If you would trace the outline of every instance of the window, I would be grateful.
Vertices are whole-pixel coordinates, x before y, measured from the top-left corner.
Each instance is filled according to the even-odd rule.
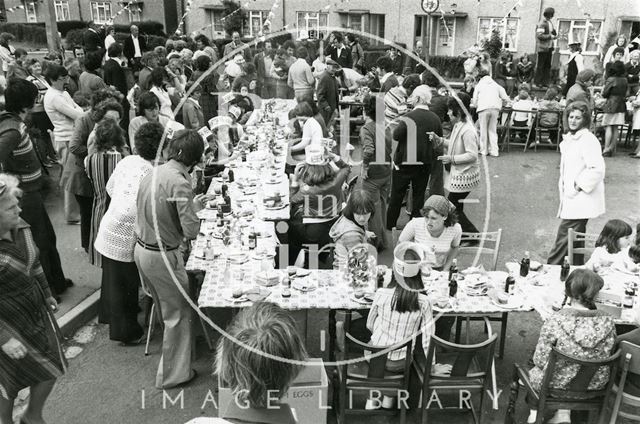
[[[479,18],[478,28],[477,41],[480,46],[484,41],[489,39],[493,30],[497,29],[500,34],[503,46],[506,50],[513,51],[517,51],[517,44],[519,28],[519,18]]]
[[[133,3],[127,9],[130,23],[131,22],[141,22],[142,20],[142,4],[140,3]]]
[[[569,54],[568,44],[570,39],[582,42],[582,50],[583,54],[589,54],[594,55],[598,54],[598,44],[602,30],[602,21],[589,21],[587,30],[587,20],[558,20],[558,37],[556,41],[556,47],[562,54]],[[572,37],[568,36],[572,33]]]
[[[56,20],[59,21],[66,21],[70,20],[69,4],[68,0],[56,0],[55,3],[55,8]]]
[[[220,10],[209,10],[209,24],[211,28],[213,38],[214,37],[224,34],[224,27],[222,19],[224,11]]]
[[[91,4],[91,13],[92,19],[95,23],[99,24],[103,24],[108,23],[111,19],[112,13],[111,6],[111,2],[99,1],[92,1]]]
[[[309,38],[318,38],[321,32],[326,37],[327,35],[328,13],[312,12],[297,12],[297,19],[298,37],[301,37],[300,30],[306,30]]]
[[[363,31],[365,15],[363,14],[348,14],[347,17],[347,27],[354,30],[359,31]]]
[[[34,1],[25,1],[24,3],[24,7],[26,16],[26,20],[30,23],[37,22],[37,17],[36,6]]]
[[[245,30],[245,35],[252,37],[257,37],[262,30],[263,29],[264,21],[266,21],[269,12],[263,11],[249,11],[248,18],[248,25],[244,24]],[[248,31],[246,30],[248,27]]]
[[[348,28],[377,36],[384,39],[384,14],[353,13],[340,14],[341,26],[345,28]],[[370,45],[377,45],[384,43],[373,39],[369,39]],[[361,39],[364,36],[359,35]]]

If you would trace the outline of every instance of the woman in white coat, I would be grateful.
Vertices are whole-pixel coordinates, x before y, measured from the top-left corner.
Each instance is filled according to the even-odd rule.
[[[605,163],[603,158],[599,141],[589,130],[591,118],[591,112],[588,105],[580,100],[572,103],[565,109],[565,127],[569,129],[568,133],[564,135],[563,141],[560,145],[561,156],[559,186],[559,193],[560,203],[558,216],[561,220],[555,244],[550,253],[548,260],[549,264],[561,264],[568,253],[568,231],[570,227],[578,232],[585,232],[588,219],[595,218],[605,213],[605,196],[604,189]],[[573,265],[579,265],[583,264],[583,258],[574,258]]]

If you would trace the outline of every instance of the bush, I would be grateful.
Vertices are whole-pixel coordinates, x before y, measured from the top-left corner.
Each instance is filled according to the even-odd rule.
[[[60,21],[57,23],[58,31],[61,33],[62,37],[66,37],[69,31],[79,29],[85,29],[88,27],[88,23],[83,21],[75,21],[72,20],[68,21]]]
[[[120,32],[129,34],[130,29],[131,25],[136,25],[139,29],[140,33],[149,36],[157,36],[166,37],[166,33],[164,31],[164,26],[162,23],[155,21],[145,21],[143,22],[135,22],[128,24],[118,24],[114,25],[116,33]]]
[[[22,23],[0,23],[0,32],[7,32],[13,34],[15,37],[16,41],[36,44],[41,45],[47,45],[47,39],[44,24]]]
[[[242,30],[243,21],[245,21],[247,16],[247,12],[243,9],[239,3],[233,0],[221,0],[224,7],[224,16],[228,16],[224,21],[224,28],[227,34],[231,35],[235,31],[242,33],[241,28]]]
[[[466,58],[461,57],[439,56],[430,56],[428,63],[432,68],[436,69],[439,74],[446,80],[463,80],[465,75],[463,64]]]
[[[85,30],[81,29],[77,29],[75,30],[70,30],[67,34],[65,45],[68,50],[72,50],[74,46],[83,46],[83,37]],[[151,50],[157,46],[161,45],[164,46],[166,42],[166,38],[161,36],[153,35],[146,35],[147,43],[147,49]],[[128,28],[126,32],[116,32],[115,37],[119,43],[124,44],[124,40],[130,35]]]
[[[72,50],[76,46],[83,46],[83,36],[86,29],[74,29],[67,32],[65,40],[65,48],[68,50]]]
[[[499,58],[503,45],[501,40],[501,36],[498,30],[494,29],[489,39],[483,42],[482,49],[488,53],[493,60]]]

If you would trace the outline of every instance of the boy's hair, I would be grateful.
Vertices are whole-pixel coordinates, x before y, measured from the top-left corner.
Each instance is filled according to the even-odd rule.
[[[528,91],[524,90],[520,90],[519,94],[518,95],[518,99],[521,100],[526,100],[530,98]]]
[[[548,89],[547,90],[544,96],[544,100],[550,100],[548,101],[554,100],[556,99],[559,93],[558,92],[555,88],[552,87]]]

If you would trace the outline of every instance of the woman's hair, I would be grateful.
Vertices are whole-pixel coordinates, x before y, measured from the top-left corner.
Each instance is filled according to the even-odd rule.
[[[68,75],[67,69],[63,66],[57,64],[51,63],[47,67],[45,74],[46,79],[48,80],[50,84],[56,81],[60,78]]]
[[[304,163],[300,170],[300,180],[305,184],[312,186],[320,185],[324,183],[332,180],[335,176],[335,172],[331,166],[331,165],[327,163],[322,165],[312,165]]]
[[[612,254],[620,252],[620,248],[618,244],[619,239],[630,236],[633,231],[631,226],[623,220],[617,219],[612,219],[607,222],[603,228],[595,244],[596,247],[604,246],[608,253]]]
[[[553,87],[549,87],[551,88],[548,88],[546,92],[545,91],[544,100],[546,100],[551,101],[556,99],[559,93],[558,94],[558,90]]]
[[[153,51],[149,51],[144,53],[141,58],[141,64],[144,66],[149,66],[150,64],[153,60],[157,60],[159,59],[158,55],[154,52]]]
[[[138,130],[134,136],[134,145],[138,155],[147,160],[152,160],[156,157],[158,150],[164,132],[164,128],[159,122],[149,122],[142,125]]]
[[[122,100],[122,94],[118,91],[112,88],[108,87],[108,88],[101,89],[94,92],[91,96],[90,101],[90,105],[93,110],[96,106],[102,102],[109,99],[113,99],[119,102]]]
[[[2,32],[4,33],[0,33],[0,43],[2,44],[6,44],[10,41],[15,39],[15,37],[13,34],[6,32]]]
[[[109,119],[98,122],[95,131],[95,140],[97,151],[106,151],[115,146],[117,150],[121,150],[125,143],[125,131],[120,127],[118,122]]]
[[[313,116],[313,112],[311,106],[306,102],[299,102],[294,108],[294,112],[296,117],[311,117]]]
[[[530,63],[530,58],[528,54],[524,53],[526,54],[523,54],[520,58],[520,62],[521,62],[526,58]]]
[[[616,48],[623,48],[625,47],[627,43],[627,39],[626,35],[622,34],[619,34],[616,38],[616,40],[615,45],[619,47]],[[623,45],[621,46],[619,46],[618,41],[621,39],[623,39]],[[623,52],[624,54],[624,49]],[[615,51],[614,52],[615,54]]]
[[[595,75],[596,76],[595,72],[591,69],[586,68],[588,69],[584,69],[577,74],[576,78],[576,82],[580,82],[584,83],[594,79]]]
[[[388,287],[395,288],[391,305],[394,310],[400,313],[416,311],[419,310],[418,291],[424,289],[424,285],[422,281],[421,272],[412,277],[402,276],[402,282],[398,282],[394,271],[392,281]],[[413,249],[407,249],[404,253],[403,260],[408,263],[416,263],[420,262],[420,257]]]
[[[138,116],[144,116],[144,111],[149,109],[153,109],[160,106],[159,101],[156,95],[150,92],[145,92],[140,95],[138,102]]]
[[[464,110],[455,98],[449,97],[447,101],[447,106],[448,110],[451,110],[452,114],[461,120],[466,122],[467,117]],[[465,109],[470,111],[470,105],[471,99],[469,95],[463,92],[456,93],[457,94]]]
[[[108,111],[114,111],[118,112],[121,118],[123,117],[123,109],[121,104],[114,99],[106,99],[94,107],[92,113],[92,117],[93,121],[97,123],[102,120]]]
[[[101,67],[102,63],[103,56],[98,52],[88,52],[84,57],[84,66],[87,72],[94,72]]]
[[[40,60],[36,58],[28,58],[24,65],[29,71],[31,74],[31,72],[30,68],[34,65],[36,64],[40,64],[42,67],[42,64]]]
[[[354,221],[354,214],[359,214],[363,215],[369,213],[374,213],[375,209],[375,200],[369,192],[361,188],[356,188],[350,194],[345,207],[342,212],[342,215],[349,220]]]
[[[591,270],[582,268],[578,268],[570,273],[565,282],[565,292],[566,296],[570,297],[589,309],[595,310],[596,308],[594,301],[596,296],[604,285],[604,281],[598,274]]]
[[[27,111],[32,108],[33,108],[35,101],[39,94],[37,87],[31,82],[25,79],[11,78],[8,82],[5,92],[5,110],[8,112],[19,114]]]
[[[621,61],[615,61],[610,64],[609,69],[609,77],[624,77],[625,73],[625,64]]]
[[[22,195],[22,191],[19,187],[20,182],[18,178],[10,174],[0,173],[0,185],[4,184],[6,187],[0,195],[0,202],[4,201],[5,197],[11,195],[20,198]]]
[[[174,138],[170,143],[169,148],[169,158],[177,161],[188,167],[190,167],[199,162],[202,157],[204,151],[204,147],[201,136],[198,134],[197,130],[189,130],[185,129],[177,132]]]
[[[151,72],[149,79],[150,84],[153,86],[162,87],[164,82],[166,72],[164,68],[162,67],[155,67]]]
[[[589,128],[591,124],[591,111],[589,107],[586,102],[580,101],[575,101],[566,106],[564,114],[564,122],[565,128],[569,128],[568,125],[568,118],[571,112],[577,110],[581,112],[582,114],[582,128]]]
[[[365,115],[369,117],[374,120],[376,119],[377,109],[377,104],[378,98],[374,95],[367,95],[363,101],[363,108]]]
[[[445,217],[444,226],[446,227],[450,227],[454,225],[458,222],[458,217],[455,208],[451,208],[449,212],[448,216]],[[424,206],[420,211],[423,217],[425,217],[428,215],[429,211],[433,210],[437,214],[442,216],[439,212],[434,209],[430,207]]]
[[[219,340],[215,364],[216,372],[220,378],[242,402],[248,402],[251,408],[267,408],[269,391],[276,391],[278,399],[283,396],[302,368],[287,361],[304,361],[307,357],[307,352],[296,328],[296,324],[291,315],[280,307],[271,302],[258,302],[242,310],[235,318],[227,329],[228,337],[223,337]]]
[[[204,54],[200,54],[195,61],[195,66],[198,71],[204,72],[208,70],[211,64],[211,59],[208,55]]]

